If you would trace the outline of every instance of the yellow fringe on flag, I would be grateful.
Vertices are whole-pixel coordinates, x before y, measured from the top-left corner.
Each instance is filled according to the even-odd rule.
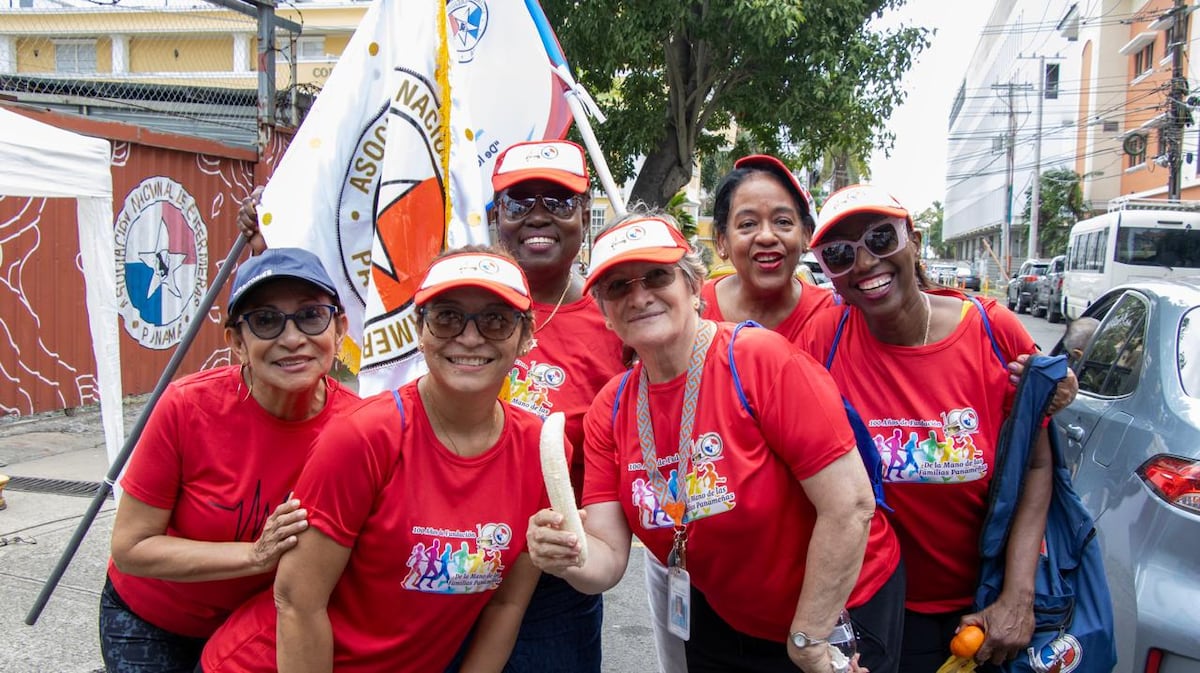
[[[444,197],[444,226],[448,237],[452,213],[451,193],[452,189],[450,170],[451,130],[451,94],[449,78],[450,58],[448,42],[448,24],[444,1],[434,0],[437,6],[438,38],[438,49],[436,75],[440,98],[441,126],[438,131],[442,141],[442,149],[440,156]]]

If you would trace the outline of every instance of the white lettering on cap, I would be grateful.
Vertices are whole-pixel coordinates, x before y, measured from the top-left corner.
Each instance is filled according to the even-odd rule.
[[[516,152],[506,152],[496,174],[502,174],[513,171],[535,169],[559,170],[583,177],[586,173],[584,159],[580,150],[572,144],[551,142],[534,144],[519,148]]]

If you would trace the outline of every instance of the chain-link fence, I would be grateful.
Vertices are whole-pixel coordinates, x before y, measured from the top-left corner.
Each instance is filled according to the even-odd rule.
[[[253,145],[256,137],[259,81],[259,23],[256,4],[237,0],[0,0],[0,97],[96,117],[139,124],[173,132],[209,137],[238,145]],[[275,113],[278,124],[297,124],[327,76],[366,4],[349,0],[317,5],[303,2],[278,9],[281,26],[275,27]],[[316,17],[322,27],[297,35],[287,28]],[[330,9],[340,9],[341,15],[328,15]]]

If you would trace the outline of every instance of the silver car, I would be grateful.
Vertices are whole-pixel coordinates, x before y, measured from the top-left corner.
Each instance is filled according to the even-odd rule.
[[[1151,281],[1118,287],[1101,296],[1084,314],[1102,321],[1081,355],[1072,365],[1081,383],[1077,400],[1055,417],[1066,439],[1065,453],[1079,493],[1095,518],[1113,601],[1119,672],[1200,673],[1200,279],[1178,281]]]

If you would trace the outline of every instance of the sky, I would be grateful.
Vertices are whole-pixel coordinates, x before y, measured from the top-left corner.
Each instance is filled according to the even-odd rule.
[[[918,56],[915,64],[902,80],[907,96],[905,102],[895,110],[887,126],[896,135],[895,144],[888,157],[878,150],[870,157],[871,181],[889,191],[915,215],[935,201],[944,201],[949,110],[979,38],[979,34],[994,4],[992,0],[908,0],[900,10],[880,20],[878,26],[917,25],[937,29],[929,47]]]

